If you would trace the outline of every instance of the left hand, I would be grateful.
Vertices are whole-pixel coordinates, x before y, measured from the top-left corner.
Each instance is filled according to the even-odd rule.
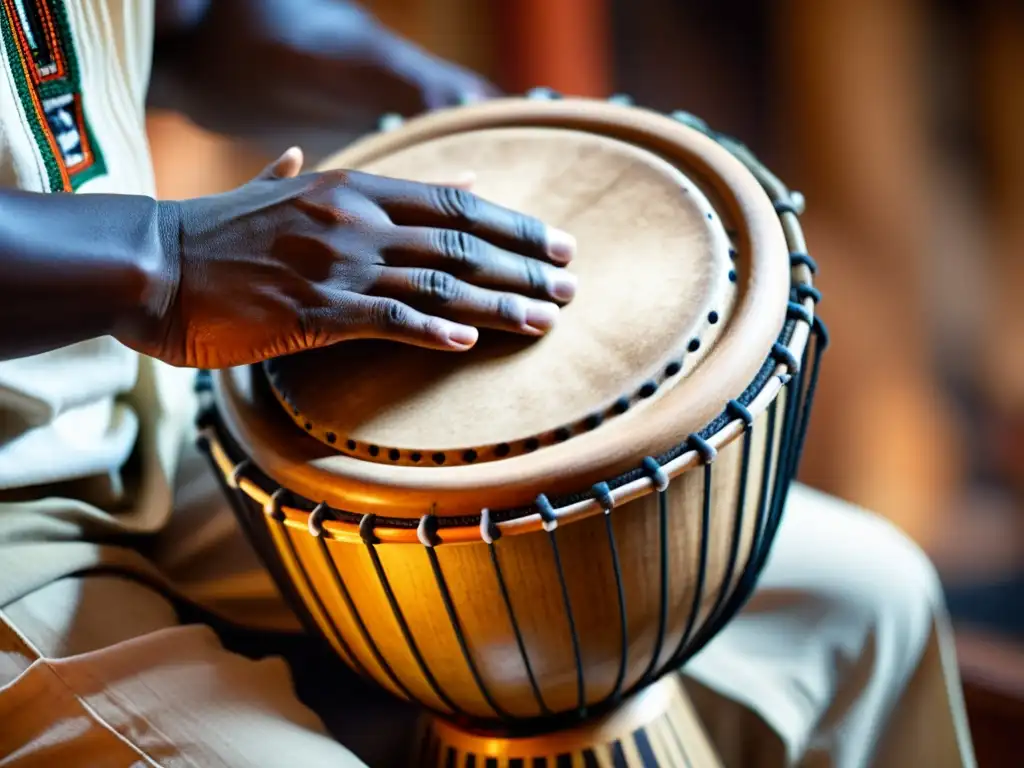
[[[374,129],[380,115],[391,112],[407,115],[498,95],[494,87],[475,74],[432,55],[388,30],[361,7],[347,0],[210,0],[204,15],[190,34],[159,52],[153,82],[171,84],[187,115],[211,130],[238,135],[281,132],[292,136],[311,131],[358,134]]]

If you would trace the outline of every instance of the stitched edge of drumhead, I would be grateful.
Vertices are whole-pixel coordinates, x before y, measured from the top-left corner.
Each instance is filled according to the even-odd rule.
[[[562,424],[555,428],[512,441],[445,450],[413,449],[357,440],[320,423],[312,416],[303,412],[280,384],[278,370],[273,360],[265,362],[262,368],[274,396],[296,425],[320,441],[346,455],[365,460],[411,466],[423,465],[448,466],[473,464],[479,461],[499,460],[532,452],[544,447],[563,442],[575,436],[595,429],[610,419],[623,414],[653,396],[663,387],[674,383],[686,373],[687,354],[696,352],[702,343],[699,333],[688,340],[683,351],[674,356],[657,374],[608,404],[575,421]],[[704,326],[717,324],[720,320],[719,312],[714,309],[706,314]],[[735,284],[735,267],[730,265],[730,281]]]

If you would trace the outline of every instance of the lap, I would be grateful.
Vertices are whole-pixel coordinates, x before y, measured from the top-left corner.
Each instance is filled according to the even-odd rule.
[[[794,485],[777,538],[757,589],[748,604],[699,655],[689,662],[685,672],[719,697],[757,713],[784,742],[791,759],[818,750],[829,752],[828,765],[864,764],[878,743],[889,742],[891,753],[913,748],[913,742],[926,738],[944,755],[930,765],[960,765],[960,754],[969,754],[955,659],[950,643],[941,588],[935,569],[920,548],[886,520],[804,486]],[[712,697],[710,704],[724,728],[737,713]],[[934,719],[930,728],[904,723],[926,709]],[[880,758],[879,765],[900,765]]]
[[[292,764],[339,767],[363,764],[326,732],[318,717],[294,697],[289,668],[279,657],[255,661],[225,650],[212,630],[200,625],[180,626],[173,620],[152,622],[141,634],[68,656],[54,657],[41,653],[34,640],[12,638],[11,624],[0,624],[0,635],[7,631],[7,645],[22,658],[23,670],[0,690],[0,762],[6,765],[137,765],[235,767],[240,765],[269,768]],[[121,604],[128,610],[148,609],[151,619],[167,608],[151,605],[160,599],[151,592]],[[112,597],[124,598],[127,593],[115,585],[119,578],[84,579],[98,598],[110,588]],[[72,578],[68,588],[85,586]]]

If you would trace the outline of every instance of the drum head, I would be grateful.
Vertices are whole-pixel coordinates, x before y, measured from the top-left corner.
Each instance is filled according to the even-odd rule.
[[[578,276],[578,292],[548,336],[538,339],[484,331],[475,349],[464,353],[431,351],[385,342],[356,341],[273,360],[261,367],[220,374],[218,392],[227,423],[248,454],[281,485],[339,508],[414,518],[433,508],[440,516],[527,502],[540,492],[575,491],[638,466],[645,456],[659,456],[705,426],[746,389],[768,356],[785,319],[790,280],[785,238],[771,202],[753,174],[720,144],[669,117],[631,107],[581,100],[538,102],[510,99],[435,113],[362,141],[324,164],[431,183],[473,171],[479,180],[472,191],[486,199],[533,215],[576,236],[580,248],[569,269]]]
[[[445,465],[500,459],[571,437],[626,412],[695,369],[729,319],[735,293],[730,242],[721,219],[702,190],[675,167],[653,153],[609,137],[556,128],[501,128],[468,131],[419,143],[361,167],[371,173],[423,181],[456,176],[465,168],[477,173],[476,195],[532,215],[573,234],[579,242],[578,256],[569,268],[579,279],[577,298],[564,309],[554,331],[540,340],[495,331],[485,332],[473,350],[458,355],[387,342],[358,341],[269,362],[270,381],[297,423],[322,442],[374,462]]]

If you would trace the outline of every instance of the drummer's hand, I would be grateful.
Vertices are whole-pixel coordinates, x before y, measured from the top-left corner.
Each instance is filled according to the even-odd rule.
[[[183,5],[192,10],[173,13],[164,8],[160,19],[188,18],[189,22],[159,24],[152,97],[158,105],[175,108],[217,132],[247,135],[332,131],[348,137],[374,129],[380,116],[391,111],[406,115],[499,95],[494,87],[476,74],[433,55],[385,27],[356,3],[342,0],[166,0],[171,8]]]
[[[292,148],[249,184],[224,194],[181,202],[161,202],[161,234],[166,257],[166,308],[156,321],[124,341],[142,352],[175,365],[210,368],[239,365],[357,338],[387,339],[440,350],[462,351],[473,347],[482,326],[532,336],[544,335],[556,321],[560,306],[575,295],[575,277],[560,267],[570,260],[576,247],[572,238],[532,218],[489,203],[456,186],[427,185],[352,172],[336,171],[299,175],[303,154]]]

